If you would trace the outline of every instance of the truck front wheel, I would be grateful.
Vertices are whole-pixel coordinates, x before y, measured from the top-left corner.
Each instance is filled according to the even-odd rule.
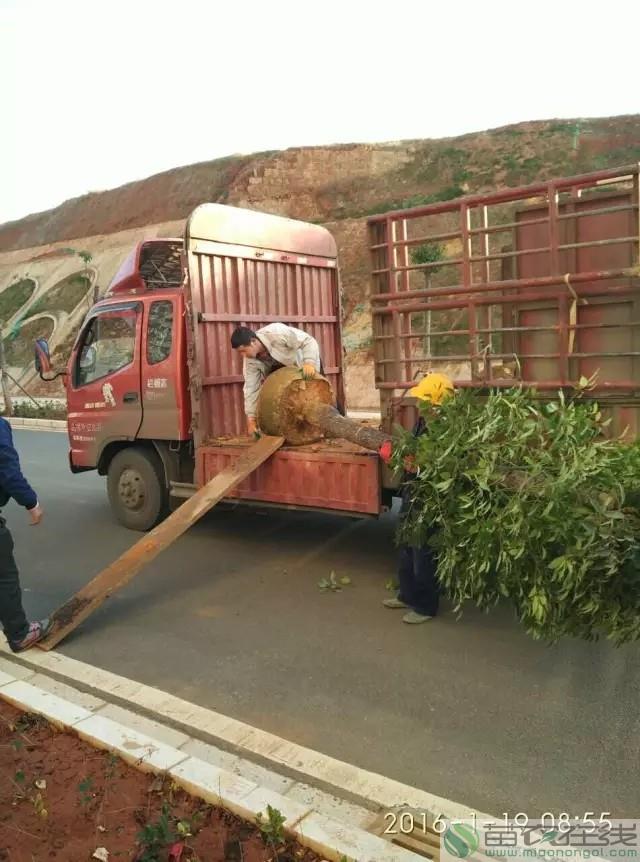
[[[141,448],[132,447],[123,450],[116,454],[109,465],[107,476],[108,496],[112,510],[119,522],[130,529],[138,531],[147,531],[154,527],[166,514],[168,507],[168,493],[163,480],[162,465],[155,453]]]

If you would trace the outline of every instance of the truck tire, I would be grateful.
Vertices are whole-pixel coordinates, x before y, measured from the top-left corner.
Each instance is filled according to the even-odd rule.
[[[107,476],[107,487],[110,504],[113,512],[119,522],[129,529],[144,532],[151,529],[164,518],[168,510],[168,492],[163,479],[162,465],[155,453],[138,447],[130,447],[116,453],[109,466]]]

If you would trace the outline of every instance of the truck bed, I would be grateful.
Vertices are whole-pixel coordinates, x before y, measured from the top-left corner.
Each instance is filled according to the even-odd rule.
[[[232,496],[244,501],[257,501],[299,508],[333,510],[356,515],[379,515],[381,508],[380,497],[379,461],[377,454],[349,442],[340,440],[328,440],[304,446],[285,446],[233,491]],[[198,485],[204,484],[252,443],[248,437],[228,437],[207,438],[196,454],[196,472]]]

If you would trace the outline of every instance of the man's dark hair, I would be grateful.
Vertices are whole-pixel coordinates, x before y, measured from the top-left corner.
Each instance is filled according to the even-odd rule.
[[[256,333],[248,327],[238,326],[234,330],[231,336],[231,345],[234,350],[242,346],[249,346],[253,340],[257,338]]]

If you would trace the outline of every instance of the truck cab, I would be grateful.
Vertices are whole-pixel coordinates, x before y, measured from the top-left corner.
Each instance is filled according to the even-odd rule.
[[[95,467],[117,443],[136,439],[185,440],[189,437],[189,411],[184,330],[181,325],[184,315],[184,301],[181,279],[180,255],[183,243],[179,240],[155,240],[138,244],[121,267],[109,287],[105,298],[91,309],[79,334],[68,369],[67,390],[71,463],[74,468]]]
[[[176,469],[167,469],[183,449],[181,459],[189,461],[190,417],[184,324],[184,292],[182,286],[182,239],[163,239],[140,242],[123,263],[111,283],[104,298],[91,309],[84,322],[75,344],[67,371],[68,426],[71,470],[77,472],[94,469],[108,477],[109,496],[116,515],[123,523],[135,529],[147,529],[160,518],[167,508],[168,475],[175,475]]]

